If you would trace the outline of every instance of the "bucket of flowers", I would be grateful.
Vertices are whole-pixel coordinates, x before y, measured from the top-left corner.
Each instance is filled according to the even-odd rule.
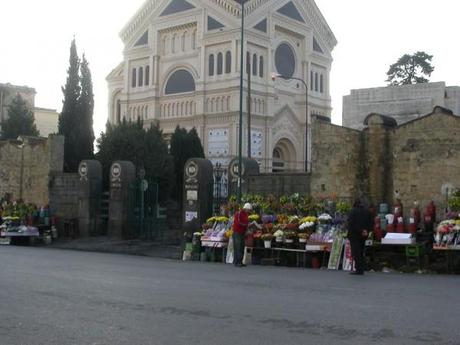
[[[295,239],[297,238],[297,232],[293,230],[286,230],[284,233],[285,243],[288,244],[293,244]]]
[[[275,242],[279,245],[281,245],[283,243],[284,235],[284,231],[280,229],[279,229],[273,233],[274,239],[275,237]]]
[[[300,232],[299,231],[298,236],[299,243],[304,243],[304,245],[307,241],[310,235],[308,232]]]
[[[271,243],[274,236],[270,233],[266,233],[261,235],[261,239],[262,239],[264,243],[264,247],[267,248],[271,248]]]
[[[262,241],[263,230],[259,230],[258,228],[253,234],[254,243],[254,247],[262,247]]]

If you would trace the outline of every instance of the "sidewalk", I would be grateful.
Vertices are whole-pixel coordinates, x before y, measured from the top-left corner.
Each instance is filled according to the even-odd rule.
[[[106,236],[94,237],[75,239],[59,239],[46,247],[51,248],[64,249],[97,252],[114,253],[154,257],[170,259],[181,259],[182,255],[181,248],[180,246],[167,245],[160,243],[138,240],[124,240],[112,238]]]

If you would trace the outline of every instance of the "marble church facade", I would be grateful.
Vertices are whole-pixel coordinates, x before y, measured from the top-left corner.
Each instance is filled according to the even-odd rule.
[[[157,122],[166,135],[172,134],[177,125],[190,129],[194,126],[200,135],[207,157],[226,166],[238,152],[240,81],[241,4],[233,0],[147,0],[121,31],[120,36],[124,44],[124,59],[107,77],[109,92],[109,121],[115,125],[124,119],[135,120],[140,117],[146,126]],[[251,156],[260,162],[261,171],[284,170],[299,171],[304,169],[311,140],[307,140],[311,115],[331,116],[330,85],[331,53],[337,42],[331,30],[313,0],[249,0],[245,2],[243,152],[246,157],[248,150],[247,141],[251,138]],[[308,84],[308,98],[303,83],[289,78],[300,78]],[[248,130],[248,108],[251,115],[250,134]],[[250,75],[250,101],[248,97],[248,71]],[[282,74],[285,78],[272,78],[273,73]]]

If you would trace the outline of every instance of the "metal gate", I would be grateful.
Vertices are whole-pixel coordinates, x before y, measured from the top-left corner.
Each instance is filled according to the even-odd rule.
[[[159,186],[155,181],[144,179],[138,179],[130,186],[128,214],[128,227],[126,235],[127,237],[132,239],[137,238],[149,240],[162,240],[164,232],[166,228],[166,213],[164,208],[159,207],[158,196]]]

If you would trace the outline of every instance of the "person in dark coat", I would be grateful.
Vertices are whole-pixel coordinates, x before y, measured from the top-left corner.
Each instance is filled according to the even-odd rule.
[[[348,237],[350,241],[351,249],[355,270],[351,272],[351,274],[364,275],[364,253],[365,241],[367,238],[369,233],[373,228],[373,218],[371,212],[363,206],[360,200],[356,200],[348,218]]]

